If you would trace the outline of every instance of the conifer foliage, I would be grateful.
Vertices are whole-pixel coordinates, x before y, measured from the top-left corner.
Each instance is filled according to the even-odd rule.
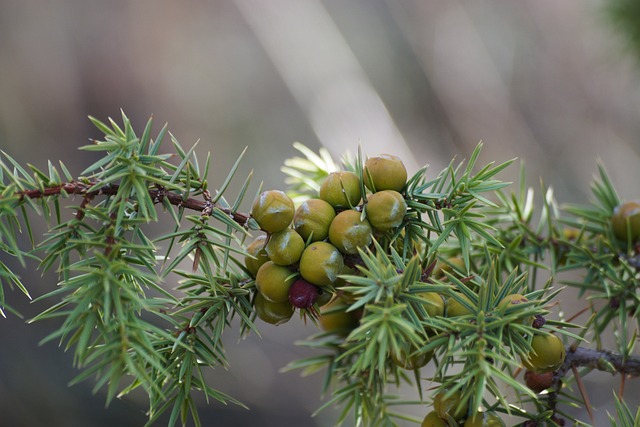
[[[391,154],[358,153],[337,163],[325,150],[315,153],[300,144],[293,144],[300,154],[284,162],[288,188],[264,190],[237,175],[241,155],[222,183],[208,184],[209,158],[199,162],[194,146],[186,150],[164,127],[153,138],[151,119],[139,135],[123,113],[122,122],[91,120],[105,137],[81,148],[101,156],[76,177],[61,163],[49,162],[46,169],[20,165],[7,152],[0,155],[0,249],[3,257],[56,272],[60,281],[41,297],[49,307],[28,323],[55,322],[57,329],[43,340],[54,341],[71,350],[80,373],[72,382],[93,381],[96,389],[107,388],[107,402],[141,387],[149,396],[149,426],[168,412],[170,424],[200,423],[195,398],[199,393],[216,402],[243,404],[205,380],[207,368],[235,366],[226,356],[221,338],[227,329],[238,326],[241,336],[290,321],[306,321],[311,336],[299,344],[316,350],[316,356],[292,362],[285,368],[307,374],[322,372],[328,399],[320,408],[341,407],[338,422],[364,426],[401,424],[412,420],[425,426],[475,426],[515,424],[526,426],[563,425],[567,405],[581,404],[592,415],[583,377],[594,369],[619,374],[622,382],[640,373],[640,360],[634,353],[640,316],[640,209],[638,203],[621,201],[602,166],[592,186],[594,200],[583,205],[558,205],[550,188],[542,185],[539,198],[522,180],[515,190],[497,176],[514,161],[479,166],[480,143],[466,162],[453,162],[437,174],[425,167],[409,175],[401,159]],[[19,274],[0,261],[0,315],[15,316],[7,291],[15,288],[30,298],[27,284],[20,281]],[[592,314],[585,324],[575,324],[559,308],[566,288],[577,288],[585,311]],[[639,419],[619,394],[611,422],[628,427]],[[423,405],[425,417],[416,420],[402,413],[401,405]],[[37,237],[31,228],[36,213],[49,223],[48,233]],[[600,336],[616,329],[616,349],[599,348]],[[400,384],[413,384],[418,400],[398,395]],[[164,235],[153,235],[152,223],[170,223]],[[227,194],[232,179],[243,182],[237,195]]]

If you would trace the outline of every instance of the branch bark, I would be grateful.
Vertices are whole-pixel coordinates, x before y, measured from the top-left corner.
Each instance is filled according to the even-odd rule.
[[[621,355],[608,350],[601,350],[579,347],[574,348],[568,347],[566,357],[562,369],[568,370],[572,367],[586,367],[609,372],[613,374],[618,373],[631,376],[640,376],[640,357],[633,356],[626,359]],[[613,373],[611,368],[614,368]]]
[[[619,374],[626,376],[640,376],[640,357],[636,356],[631,356],[626,359],[621,355],[605,349],[594,349],[575,346],[568,346],[566,350],[566,356],[563,365],[555,373],[548,397],[548,406],[555,414],[556,410],[558,394],[562,387],[562,380],[569,371],[571,371],[577,374],[577,368],[584,367],[611,373],[612,375]]]
[[[165,189],[160,187],[156,189],[149,189],[149,194],[155,203],[159,203],[166,198],[173,205],[199,212],[205,212],[210,213],[213,208],[217,208],[231,218],[240,225],[245,226],[250,218],[248,214],[234,212],[227,208],[214,204],[210,201],[193,198],[188,198],[184,199],[182,195]],[[113,184],[103,187],[98,190],[90,191],[90,189],[96,183],[84,183],[75,181],[46,188],[43,190],[35,189],[20,191],[15,194],[22,198],[29,198],[33,199],[64,194],[81,195],[88,199],[98,196],[103,195],[107,196],[116,194],[120,185]]]

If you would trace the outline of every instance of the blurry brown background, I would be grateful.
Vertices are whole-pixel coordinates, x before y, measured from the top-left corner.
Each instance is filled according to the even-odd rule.
[[[603,13],[604,1],[556,0],[505,1],[335,0],[136,1],[60,0],[48,2],[1,0],[0,5],[0,148],[22,162],[46,168],[46,159],[63,160],[77,175],[91,158],[75,149],[98,135],[85,116],[119,119],[121,107],[140,131],[152,113],[158,129],[164,122],[186,147],[199,139],[198,154],[212,153],[211,183],[219,183],[244,146],[250,147],[239,175],[254,171],[267,188],[284,186],[279,168],[285,158],[294,155],[291,144],[297,140],[315,149],[325,145],[336,156],[361,144],[365,153],[391,152],[402,156],[413,171],[427,162],[438,172],[454,155],[465,159],[480,139],[486,145],[480,162],[521,157],[527,162],[529,183],[537,187],[540,175],[562,201],[586,201],[589,182],[600,158],[625,198],[637,197],[640,172],[639,70]],[[66,388],[74,374],[71,357],[54,344],[37,345],[56,324],[28,325],[13,316],[0,322],[0,426],[138,426],[144,424],[144,398],[123,399],[104,409],[102,391],[92,397],[90,383]],[[251,338],[238,343],[237,334],[227,334],[231,371],[214,371],[215,384],[252,407],[250,411],[217,405],[203,406],[202,415],[206,426],[271,426],[332,425],[335,411],[310,419],[309,414],[319,406],[320,376],[301,379],[297,373],[278,374],[278,369],[306,352],[290,344],[312,332],[297,320],[279,328],[263,327],[264,339]],[[34,297],[53,289],[55,277],[41,278],[34,265],[21,274]],[[28,304],[20,293],[11,292],[7,299],[28,318],[44,308],[44,304]],[[612,400],[607,388],[591,397],[596,408]],[[516,166],[501,176],[508,181],[516,178]]]

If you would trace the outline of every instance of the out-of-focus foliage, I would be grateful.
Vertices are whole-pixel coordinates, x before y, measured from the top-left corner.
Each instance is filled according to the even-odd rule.
[[[605,3],[605,9],[608,17],[611,21],[611,26],[619,35],[624,41],[629,52],[635,56],[640,61],[640,3],[633,0],[610,0]]]

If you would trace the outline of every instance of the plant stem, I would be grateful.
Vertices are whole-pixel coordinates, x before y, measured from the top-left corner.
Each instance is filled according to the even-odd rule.
[[[570,371],[577,372],[576,368],[583,367],[608,372],[614,375],[619,373],[625,376],[640,376],[640,357],[636,356],[630,356],[626,358],[624,356],[605,349],[594,349],[575,346],[568,346],[566,350],[566,356],[563,365],[556,371],[547,401],[549,409],[556,413],[557,398],[562,386],[562,378]]]
[[[619,373],[626,375],[635,376],[640,376],[640,357],[632,356],[626,358],[622,355],[603,349],[599,350],[588,348],[578,347],[574,348],[568,346],[565,361],[562,368],[568,369],[573,366],[578,367],[586,367],[603,371],[610,371],[612,374]],[[610,367],[612,367],[616,370],[612,373]]]
[[[180,194],[173,192],[161,187],[154,189],[148,189],[149,194],[155,203],[159,203],[165,198],[173,205],[200,212],[208,211],[208,214],[215,207],[227,215],[240,225],[245,226],[249,219],[249,215],[244,213],[234,212],[230,209],[213,204],[208,200],[202,200],[194,198],[185,198]],[[103,187],[98,190],[89,191],[96,183],[84,183],[74,182],[65,183],[43,189],[33,189],[16,192],[15,194],[21,198],[29,198],[33,199],[59,195],[63,193],[85,196],[85,200],[102,195],[108,196],[118,193],[119,185],[113,184]]]

